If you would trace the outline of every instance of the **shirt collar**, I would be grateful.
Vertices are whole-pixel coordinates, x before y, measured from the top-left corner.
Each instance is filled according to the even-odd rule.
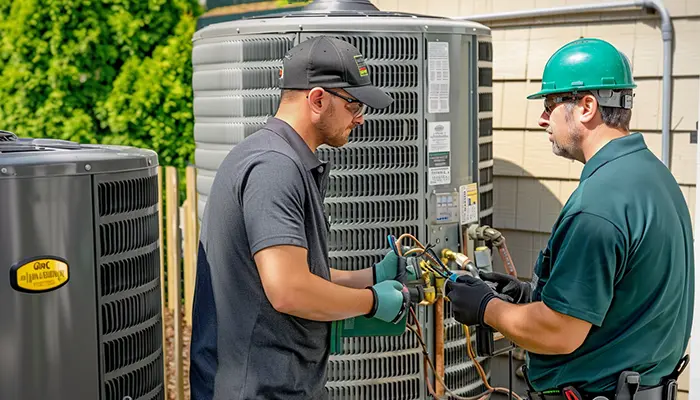
[[[581,173],[580,182],[591,176],[597,170],[608,162],[637,151],[642,150],[647,148],[643,137],[641,133],[634,133],[618,138],[612,140],[591,157],[585,165]]]
[[[315,169],[322,165],[326,165],[326,162],[321,161],[311,150],[301,137],[289,124],[282,120],[274,117],[268,119],[264,128],[269,130],[277,134],[290,144],[293,149],[300,158],[305,168],[310,171]]]

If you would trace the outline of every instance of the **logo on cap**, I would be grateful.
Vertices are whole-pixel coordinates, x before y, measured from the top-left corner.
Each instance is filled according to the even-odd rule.
[[[363,56],[361,55],[356,55],[355,54],[354,59],[357,65],[360,76],[364,77],[369,75],[369,72],[365,61]]]

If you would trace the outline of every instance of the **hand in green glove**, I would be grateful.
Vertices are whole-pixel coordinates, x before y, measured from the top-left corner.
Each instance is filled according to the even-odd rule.
[[[373,266],[373,283],[376,284],[388,280],[395,280],[405,285],[407,284],[407,272],[415,275],[415,270],[407,271],[407,259],[406,257],[400,257],[393,251],[389,251],[382,260]]]
[[[392,280],[387,280],[374,285],[369,288],[374,294],[374,302],[371,312],[366,316],[369,318],[376,318],[385,322],[396,323],[402,318],[407,311],[410,300],[408,289],[400,282]]]

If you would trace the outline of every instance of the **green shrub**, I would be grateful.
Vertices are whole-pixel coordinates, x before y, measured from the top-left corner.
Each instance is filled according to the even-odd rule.
[[[192,136],[191,39],[200,10],[197,0],[0,0],[0,101],[0,129],[10,130],[22,137],[45,137],[71,140],[83,143],[119,144],[149,148],[157,151],[162,165],[185,166],[192,158],[194,146]]]

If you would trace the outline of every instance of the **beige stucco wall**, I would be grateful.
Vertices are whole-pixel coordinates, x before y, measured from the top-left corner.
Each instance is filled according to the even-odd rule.
[[[597,37],[610,41],[630,58],[637,83],[631,130],[642,132],[651,150],[661,159],[662,42],[658,17],[641,11],[631,11],[577,16],[541,18],[536,20],[484,23],[492,28],[494,59],[493,89],[494,93],[494,226],[504,233],[520,275],[529,279],[537,253],[545,245],[553,223],[563,204],[577,185],[583,165],[553,156],[546,134],[536,124],[542,109],[542,101],[527,101],[524,96],[539,89],[543,67],[550,55],[560,46],[581,36]],[[693,216],[696,198],[696,144],[690,144],[690,132],[694,131],[697,119],[700,82],[700,0],[665,0],[664,4],[671,15],[675,33],[675,49],[673,58],[672,145],[671,169],[685,196]],[[601,0],[372,0],[381,10],[409,12],[453,17],[560,6],[597,3]],[[687,370],[682,383],[683,390],[688,389]],[[680,399],[687,398],[687,393],[682,393]]]

